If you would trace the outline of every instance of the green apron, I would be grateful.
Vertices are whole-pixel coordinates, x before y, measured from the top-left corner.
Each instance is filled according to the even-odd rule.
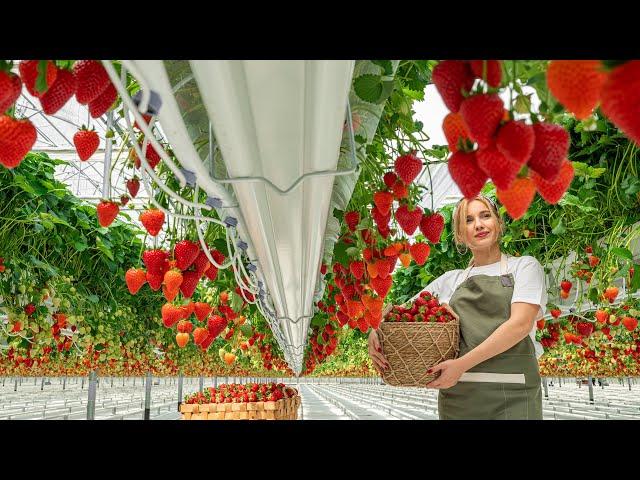
[[[459,382],[450,389],[440,389],[438,401],[440,419],[533,419],[542,420],[542,404],[541,381],[532,338],[528,335],[522,340],[504,352],[477,365],[461,376]],[[468,278],[470,267],[464,280],[455,291],[449,303],[460,318],[460,357],[480,344],[510,317],[514,281],[513,274],[507,274],[507,262],[504,254],[501,259],[501,276],[476,275]]]

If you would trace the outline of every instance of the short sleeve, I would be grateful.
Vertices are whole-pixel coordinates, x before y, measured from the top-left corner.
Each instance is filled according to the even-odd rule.
[[[515,284],[511,303],[519,302],[528,303],[541,306],[536,319],[542,318],[546,309],[547,295],[544,271],[540,263],[533,257],[525,257],[516,268],[514,274]]]

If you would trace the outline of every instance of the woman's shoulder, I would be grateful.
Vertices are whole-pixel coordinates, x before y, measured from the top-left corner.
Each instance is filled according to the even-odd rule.
[[[508,261],[510,265],[512,264],[518,268],[529,265],[534,265],[542,267],[540,263],[535,257],[527,255],[521,256],[509,256]]]

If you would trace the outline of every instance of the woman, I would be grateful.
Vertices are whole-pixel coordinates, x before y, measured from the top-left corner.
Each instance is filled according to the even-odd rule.
[[[542,407],[541,382],[537,360],[542,353],[542,347],[535,340],[536,320],[543,316],[547,300],[543,269],[538,261],[530,256],[508,257],[500,251],[499,241],[505,227],[495,204],[483,195],[470,200],[463,199],[456,208],[453,218],[454,237],[457,245],[462,245],[471,250],[473,256],[468,269],[448,271],[423,289],[436,295],[460,322],[460,353],[458,358],[442,362],[430,369],[429,373],[439,372],[439,376],[426,386],[440,390],[438,403],[440,419],[542,419]],[[388,368],[376,332],[372,331],[369,337],[369,353],[378,371]]]

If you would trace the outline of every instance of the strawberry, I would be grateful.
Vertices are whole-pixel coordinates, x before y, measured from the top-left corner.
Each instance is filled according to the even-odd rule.
[[[49,60],[46,61],[46,73],[45,77],[46,83],[46,87],[44,91],[39,91],[37,84],[37,80],[39,76],[39,66],[40,60],[22,60],[19,65],[19,70],[22,81],[30,94],[35,97],[40,97],[52,86],[56,79],[58,71],[54,63]]]
[[[567,280],[563,280],[561,283],[561,289],[568,292],[571,290],[572,286],[572,282],[571,282]]]
[[[384,191],[380,191],[373,194],[373,200],[377,210],[383,215],[386,215],[390,213],[391,207],[394,199],[392,194],[388,192]]]
[[[143,119],[145,124],[148,125],[153,117],[152,115],[148,114],[142,114]],[[138,130],[142,130],[141,129],[136,120],[134,123],[134,128],[137,128]]]
[[[562,164],[558,175],[555,180],[551,181],[546,180],[534,171],[531,171],[531,178],[535,185],[538,192],[547,203],[552,204],[557,204],[565,193],[569,188],[574,178],[574,170],[573,163],[566,159]]]
[[[415,151],[408,154],[400,156],[395,160],[394,165],[395,172],[405,185],[409,185],[420,173],[423,166],[422,161],[415,155]]]
[[[617,297],[619,291],[617,287],[611,286],[613,287],[607,287],[605,290],[604,294],[604,298],[608,299],[610,303],[613,303]]]
[[[37,138],[37,133],[35,128],[31,122],[27,119],[16,119],[4,115],[0,117],[0,163],[10,169],[19,166],[22,161],[35,143]]]
[[[534,148],[528,161],[528,166],[546,180],[553,181],[558,174],[563,163],[567,157],[569,146],[569,135],[562,126],[548,123],[537,123],[533,125],[535,137]]]
[[[136,176],[134,178],[127,180],[126,184],[127,190],[129,191],[131,198],[135,198],[139,190],[140,184],[139,180]]]
[[[197,327],[193,332],[194,342],[196,345],[200,345],[209,335],[209,333],[207,329],[202,327]]]
[[[448,113],[443,120],[442,128],[450,150],[453,154],[462,148],[459,148],[473,143],[473,140],[470,135],[467,127],[460,113]]]
[[[207,321],[207,327],[211,336],[216,337],[227,327],[227,320],[222,317],[218,315],[211,315]]]
[[[358,280],[362,279],[363,276],[365,271],[365,266],[364,262],[360,261],[352,261],[349,265],[349,269],[352,275],[358,279]]]
[[[103,227],[107,227],[114,221],[117,216],[119,212],[119,207],[117,203],[111,201],[107,201],[103,200],[98,204],[96,208],[98,220],[99,224]]]
[[[12,106],[20,96],[22,88],[22,82],[19,76],[9,71],[0,71],[0,115],[2,114]]]
[[[477,165],[486,175],[490,177],[495,186],[499,189],[505,190],[509,189],[515,180],[523,165],[522,163],[512,161],[506,157],[498,150],[493,143],[485,148],[481,149],[476,152]]]
[[[460,112],[467,126],[469,133],[476,141],[480,148],[485,148],[489,144],[499,125],[503,117],[504,105],[500,97],[496,94],[478,94],[470,97],[464,100],[460,107]]]
[[[200,249],[199,245],[189,240],[182,240],[175,245],[174,250],[174,257],[176,260],[176,267],[183,271],[190,267],[198,256]]]
[[[128,195],[124,194],[120,196],[120,206],[124,207],[125,206],[129,203],[130,199],[130,198]]]
[[[393,172],[386,172],[383,177],[383,181],[387,187],[387,188],[392,189],[394,185],[398,179],[397,175]]]
[[[100,140],[95,130],[89,130],[84,126],[73,135],[73,140],[76,150],[81,161],[86,161],[95,153],[99,146]]]
[[[160,162],[161,158],[152,145],[149,143],[146,148],[145,153],[145,158],[151,169],[154,169],[157,165]],[[141,167],[141,163],[135,151],[136,150],[132,150],[132,155],[133,153],[135,167],[138,169]],[[142,148],[143,143],[140,143],[140,148]]]
[[[157,291],[161,288],[163,280],[163,275],[160,273],[155,273],[148,271],[146,273],[146,279],[149,285],[152,290]]]
[[[176,341],[177,345],[181,348],[185,347],[188,342],[190,338],[188,333],[177,333],[176,336]]]
[[[413,210],[409,210],[408,205],[403,204],[396,210],[395,215],[397,221],[403,231],[409,235],[413,234],[419,225],[422,219],[423,211],[419,206],[415,206]]]
[[[233,364],[237,356],[231,353],[227,352],[224,355],[224,362],[228,365],[229,365]]]
[[[353,232],[356,230],[357,226],[360,221],[360,216],[359,212],[355,211],[350,211],[345,213],[344,218],[350,231]]]
[[[75,94],[77,87],[77,82],[75,76],[72,71],[64,69],[57,69],[56,80],[47,91],[41,96],[40,101],[44,113],[48,115],[52,115],[59,111]]]
[[[592,246],[587,246],[587,248],[586,246],[584,250],[586,254],[591,254],[593,253],[593,249]]]
[[[193,325],[190,321],[186,320],[180,320],[177,325],[177,331],[180,333],[191,333],[193,329]]]
[[[601,323],[605,324],[607,321],[609,317],[609,315],[606,311],[602,310],[597,310],[595,314],[595,316],[598,322]]]
[[[98,118],[105,114],[110,108],[114,105],[118,98],[118,94],[115,87],[111,82],[101,95],[89,103],[89,111],[92,118]]]
[[[130,268],[125,275],[125,280],[128,288],[131,294],[135,295],[146,282],[146,273],[143,269]]]
[[[600,262],[600,258],[594,255],[589,257],[589,263],[590,267],[594,267],[598,265]]]
[[[456,60],[445,60],[438,63],[434,68],[432,72],[432,80],[445,105],[450,111],[455,113],[459,110],[464,99],[463,91],[470,92],[474,82],[473,74],[469,65],[467,62]]]
[[[398,179],[394,185],[393,187],[393,191],[394,199],[399,200],[403,199],[408,197],[408,190],[406,185],[404,184],[402,180]]]
[[[472,71],[475,76],[486,81],[488,85],[495,88],[500,86],[502,74],[502,68],[501,61],[497,60],[472,60],[469,62]]]
[[[391,210],[386,215],[380,212],[377,207],[373,207],[371,211],[371,215],[374,221],[379,228],[388,226],[391,219]]]
[[[515,180],[510,188],[506,190],[497,189],[496,193],[499,200],[505,207],[510,216],[515,220],[521,218],[526,212],[534,197],[536,192],[534,183],[528,178],[519,178]]]
[[[76,77],[78,84],[76,94],[76,98],[79,104],[88,104],[98,98],[109,86],[111,82],[107,73],[104,67],[100,61],[92,60],[81,60],[76,62],[73,67],[73,71]]]
[[[637,113],[639,111],[640,97],[638,86],[640,82],[640,61],[634,59],[619,66],[609,73],[601,92],[601,108],[603,113],[621,130],[636,143],[640,143],[640,124]]]
[[[205,275],[209,280],[213,281],[216,279],[218,272],[218,267],[211,263],[210,264],[209,268],[205,270]],[[214,249],[210,250],[211,255],[218,265],[223,265],[225,257],[222,253]]]
[[[464,196],[469,199],[477,196],[486,182],[488,176],[478,167],[475,153],[456,152],[449,157],[448,165],[448,169],[451,176]]]
[[[569,291],[563,290],[561,290],[560,293],[560,297],[563,299],[567,299],[569,295]]]
[[[210,268],[211,264],[208,259],[206,253],[201,249],[199,253],[192,265],[194,266],[194,270],[198,275],[201,279],[205,272]]]
[[[408,267],[410,265],[412,257],[411,254],[407,253],[403,253],[399,255],[399,257],[401,262],[404,267]]]
[[[168,328],[172,327],[182,319],[184,315],[184,311],[182,308],[169,303],[165,303],[161,309],[161,315],[163,320],[163,324]]]
[[[200,278],[200,276],[197,272],[193,271],[184,271],[183,274],[183,280],[180,286],[180,290],[185,298],[191,298],[196,288]]]
[[[162,274],[164,277],[164,274],[168,268],[168,253],[162,250],[157,249],[153,250],[147,250],[143,252],[143,262],[146,266],[147,272],[150,272],[154,274]]]
[[[427,260],[429,256],[430,252],[430,248],[428,244],[421,242],[411,245],[409,248],[411,255],[418,265],[423,265]]]
[[[638,325],[638,321],[636,318],[625,316],[622,320],[623,325],[627,330],[631,332],[635,330],[636,329]]]
[[[157,236],[162,228],[165,218],[164,212],[158,209],[150,208],[141,213],[139,219],[145,228],[151,236]]]
[[[24,311],[27,316],[30,316],[35,312],[36,308],[31,302],[30,304],[28,304],[24,307]]]
[[[600,94],[607,77],[600,61],[596,60],[555,60],[550,62],[547,71],[547,83],[549,90],[558,101],[570,112],[574,114],[577,119],[582,120],[590,116],[600,100]]]
[[[551,309],[550,312],[553,318],[559,318],[561,314],[561,310],[559,309]]]
[[[194,313],[197,319],[201,322],[211,313],[212,307],[206,303],[200,302],[194,302]]]
[[[168,302],[172,302],[175,299],[179,292],[179,288],[175,290],[171,290],[166,287],[166,285],[162,285],[162,289],[163,295]],[[157,290],[157,287],[156,289],[153,290]],[[153,277],[156,278],[158,277]]]
[[[387,294],[391,287],[392,283],[392,278],[389,274],[386,278],[377,277],[371,279],[371,285],[375,291],[379,296],[384,298]]]
[[[201,350],[204,351],[208,349],[210,345],[215,339],[216,338],[210,335],[212,334],[208,334],[208,335],[205,339],[200,345]]]
[[[589,322],[577,322],[576,324],[576,328],[579,334],[584,337],[589,337],[593,331],[594,327],[593,323]]]
[[[169,292],[177,292],[182,284],[183,278],[182,273],[177,269],[171,269],[166,272],[163,277],[163,282]]]
[[[524,165],[529,159],[533,150],[535,141],[535,135],[533,126],[525,124],[523,121],[509,121],[499,128],[495,144],[498,150],[510,161],[520,166]]]

